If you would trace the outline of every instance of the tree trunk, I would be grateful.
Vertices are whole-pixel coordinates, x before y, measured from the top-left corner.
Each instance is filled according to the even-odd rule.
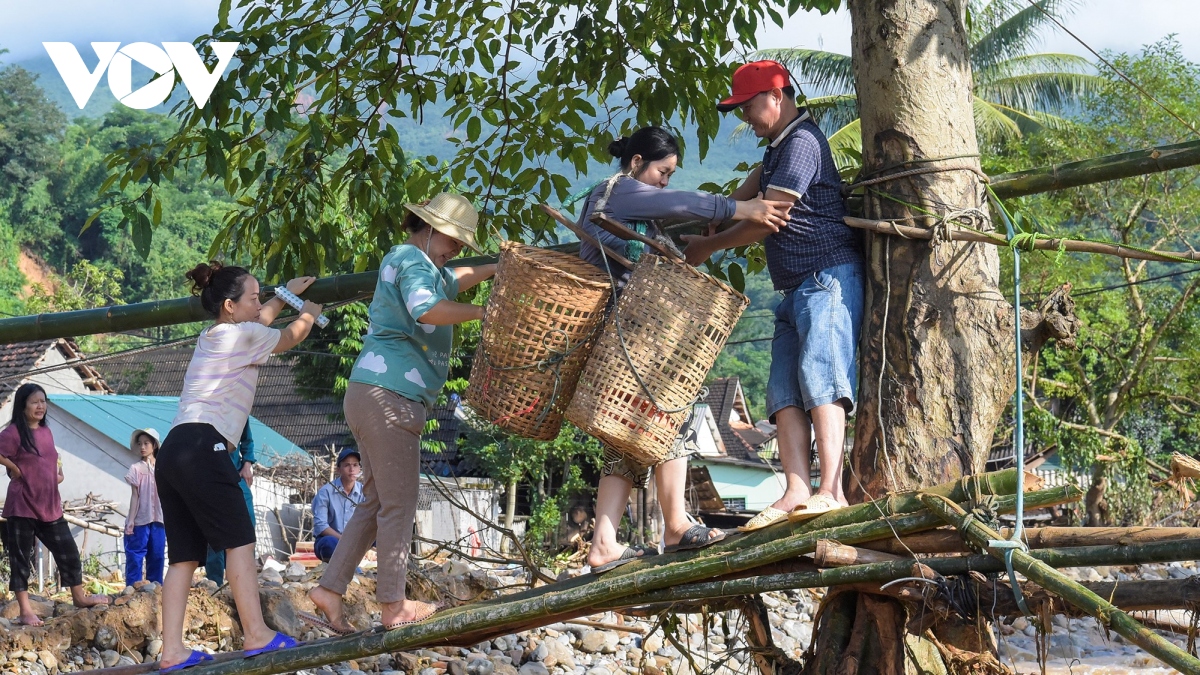
[[[982,471],[995,428],[1015,386],[1012,308],[999,291],[999,256],[996,247],[974,243],[914,239],[866,233],[867,292],[860,352],[859,403],[847,490],[853,502],[898,490],[915,489]],[[863,180],[909,169],[948,169],[879,183],[866,188],[863,216],[877,220],[907,218],[906,224],[938,229],[940,222],[926,213],[966,215],[974,229],[992,230],[984,186],[975,170],[979,167],[964,0],[850,0],[853,63],[863,138]],[[852,635],[866,641],[862,648],[851,638],[849,648],[878,649],[887,670],[894,669],[898,646],[905,644],[906,609],[898,601],[874,596],[857,604]],[[939,669],[942,664],[909,664],[919,671]],[[912,649],[908,653],[937,654],[933,649]],[[858,672],[879,670],[862,661]],[[847,650],[843,674],[853,655]]]

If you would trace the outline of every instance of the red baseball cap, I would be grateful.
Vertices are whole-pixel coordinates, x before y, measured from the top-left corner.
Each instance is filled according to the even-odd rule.
[[[717,104],[717,109],[722,112],[729,112],[759,94],[777,88],[783,89],[791,84],[789,72],[778,62],[771,60],[763,60],[748,63],[739,67],[732,76],[732,95]]]

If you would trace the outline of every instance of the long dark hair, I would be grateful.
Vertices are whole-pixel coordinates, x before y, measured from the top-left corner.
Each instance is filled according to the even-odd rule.
[[[15,393],[13,407],[11,423],[16,426],[20,437],[21,448],[27,451],[40,456],[40,452],[37,447],[25,413],[28,400],[34,393],[40,393],[45,397],[45,391],[40,385],[33,383],[27,383],[20,386]],[[39,426],[48,427],[48,420],[44,416]]]
[[[631,167],[632,159],[635,155],[640,155],[645,162],[651,162],[661,160],[671,156],[677,156],[682,159],[681,152],[676,138],[666,129],[656,126],[647,126],[638,130],[628,137],[622,137],[612,142],[608,149],[610,154],[620,160],[621,170],[627,170]]]
[[[205,264],[200,264],[184,275],[193,283],[192,293],[200,296],[202,307],[214,318],[220,317],[220,311],[226,298],[237,303],[244,291],[244,281],[250,274],[246,269],[234,266],[226,267],[216,260]]]

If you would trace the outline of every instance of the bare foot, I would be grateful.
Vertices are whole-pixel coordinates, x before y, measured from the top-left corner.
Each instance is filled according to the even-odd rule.
[[[407,599],[400,602],[381,604],[381,623],[386,626],[404,622],[409,622],[426,618],[438,608],[435,604]]]
[[[109,597],[105,595],[81,595],[73,598],[74,606],[82,608],[86,608],[101,605],[108,605],[111,601]]]
[[[619,559],[624,553],[627,547],[618,543],[613,545],[607,546],[598,545],[593,541],[587,560],[589,566],[594,568]],[[643,554],[639,552],[635,555],[639,557]]]
[[[342,596],[330,590],[318,585],[309,591],[308,596],[313,603],[324,615],[327,621],[338,629],[353,632],[357,630],[345,619],[342,602]]]
[[[20,614],[19,620],[22,625],[36,627],[44,625],[44,622],[35,614],[31,612],[27,614],[25,613]]]

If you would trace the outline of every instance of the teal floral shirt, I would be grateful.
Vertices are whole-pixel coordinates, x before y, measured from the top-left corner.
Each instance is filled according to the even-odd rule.
[[[363,341],[363,348],[351,372],[350,381],[381,387],[431,408],[447,379],[453,339],[453,327],[422,324],[413,317],[421,316],[440,301],[456,299],[458,292],[458,281],[452,269],[438,269],[424,252],[415,246],[405,244],[393,247],[383,259],[373,299],[369,309],[369,326]]]

